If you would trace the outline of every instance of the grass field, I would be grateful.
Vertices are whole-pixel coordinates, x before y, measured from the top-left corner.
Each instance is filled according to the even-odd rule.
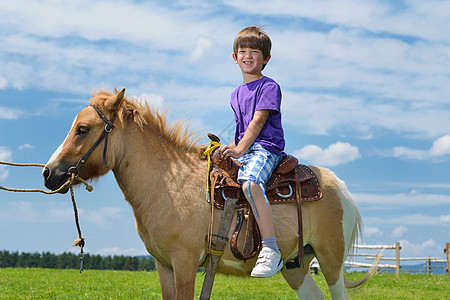
[[[76,270],[39,269],[35,268],[25,269],[15,268],[0,269],[0,299],[160,299],[160,288],[157,272],[104,271],[86,270],[82,275]],[[394,274],[377,274],[366,285],[361,288],[349,291],[349,299],[450,299],[450,278],[445,275],[402,274],[398,280]],[[218,275],[217,274],[211,299],[297,299],[295,294],[287,285],[281,275],[278,274],[268,279],[241,278]],[[324,293],[326,299],[331,299],[323,275],[314,275],[314,278]],[[196,285],[196,298],[198,299],[203,279],[202,275],[198,273]],[[353,273],[346,276],[351,280],[359,280],[363,274]]]

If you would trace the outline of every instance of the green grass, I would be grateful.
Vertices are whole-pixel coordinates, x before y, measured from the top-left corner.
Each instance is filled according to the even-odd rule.
[[[82,274],[75,270],[37,269],[4,268],[0,270],[0,299],[161,299],[160,292],[159,280],[156,272],[105,271],[87,270]],[[450,278],[445,275],[402,274],[399,279],[395,278],[395,274],[380,274],[374,276],[364,287],[348,291],[350,299],[450,299]],[[218,274],[215,281],[211,299],[297,299],[295,294],[288,286],[280,274],[267,279],[229,277]],[[323,275],[314,275],[314,278],[324,293],[326,299],[331,299]],[[198,273],[196,285],[196,298],[198,299],[203,279],[202,275]],[[354,281],[362,278],[363,274],[353,273],[347,275],[348,279]]]

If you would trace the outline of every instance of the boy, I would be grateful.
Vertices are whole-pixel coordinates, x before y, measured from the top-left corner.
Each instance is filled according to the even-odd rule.
[[[272,210],[265,195],[265,185],[274,169],[285,155],[284,150],[285,143],[283,130],[281,124],[281,115],[280,111],[281,99],[281,90],[277,83],[271,79],[262,75],[262,71],[270,59],[271,41],[267,34],[260,27],[250,26],[240,31],[234,42],[232,57],[239,66],[243,76],[243,83],[231,94],[231,105],[235,115],[236,125],[235,140],[229,145],[222,145],[219,149],[223,158],[231,157],[239,160],[242,164],[238,176],[238,181],[242,186],[244,194],[251,205],[253,211],[262,236],[262,248],[255,266],[251,273],[252,277],[271,277],[284,267],[280,252],[276,242]]]

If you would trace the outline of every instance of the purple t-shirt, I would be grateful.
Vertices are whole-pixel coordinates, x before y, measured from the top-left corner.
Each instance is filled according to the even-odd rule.
[[[267,150],[277,155],[283,156],[287,155],[283,152],[285,145],[284,134],[281,122],[281,90],[278,84],[270,78],[264,76],[260,79],[244,84],[235,89],[231,95],[231,105],[234,112],[236,122],[235,143],[237,145],[243,137],[249,125],[253,118],[255,111],[260,110],[270,110],[269,116],[255,141],[260,143]]]

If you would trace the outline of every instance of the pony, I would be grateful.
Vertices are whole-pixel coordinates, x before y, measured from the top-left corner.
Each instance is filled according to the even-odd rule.
[[[184,120],[169,124],[167,120],[167,111],[160,112],[134,99],[125,97],[125,88],[119,92],[116,88],[113,93],[101,90],[92,94],[91,103],[78,113],[67,136],[43,169],[44,185],[52,191],[60,187],[72,173],[86,180],[97,178],[112,170],[118,184],[134,213],[137,231],[148,252],[155,258],[163,299],[193,299],[197,269],[207,254],[206,242],[212,205],[206,201],[206,179],[207,161],[202,154],[205,147],[199,144],[199,133],[189,133],[188,126]],[[356,204],[343,181],[328,169],[310,166],[317,176],[323,191],[323,198],[319,201],[303,204],[302,209],[304,247],[314,251],[305,251],[304,263],[293,269],[283,268],[281,274],[300,299],[323,299],[323,294],[312,278],[309,267],[312,258],[317,258],[333,299],[347,299],[346,287],[355,287],[365,283],[372,274],[370,270],[359,282],[347,282],[344,277],[344,261],[360,233],[362,220]],[[276,236],[284,262],[294,259],[298,252],[298,220],[296,203],[273,205]],[[218,273],[242,276],[249,276],[256,260],[238,261],[227,246],[217,268]],[[223,211],[214,210],[214,219],[219,221]]]

